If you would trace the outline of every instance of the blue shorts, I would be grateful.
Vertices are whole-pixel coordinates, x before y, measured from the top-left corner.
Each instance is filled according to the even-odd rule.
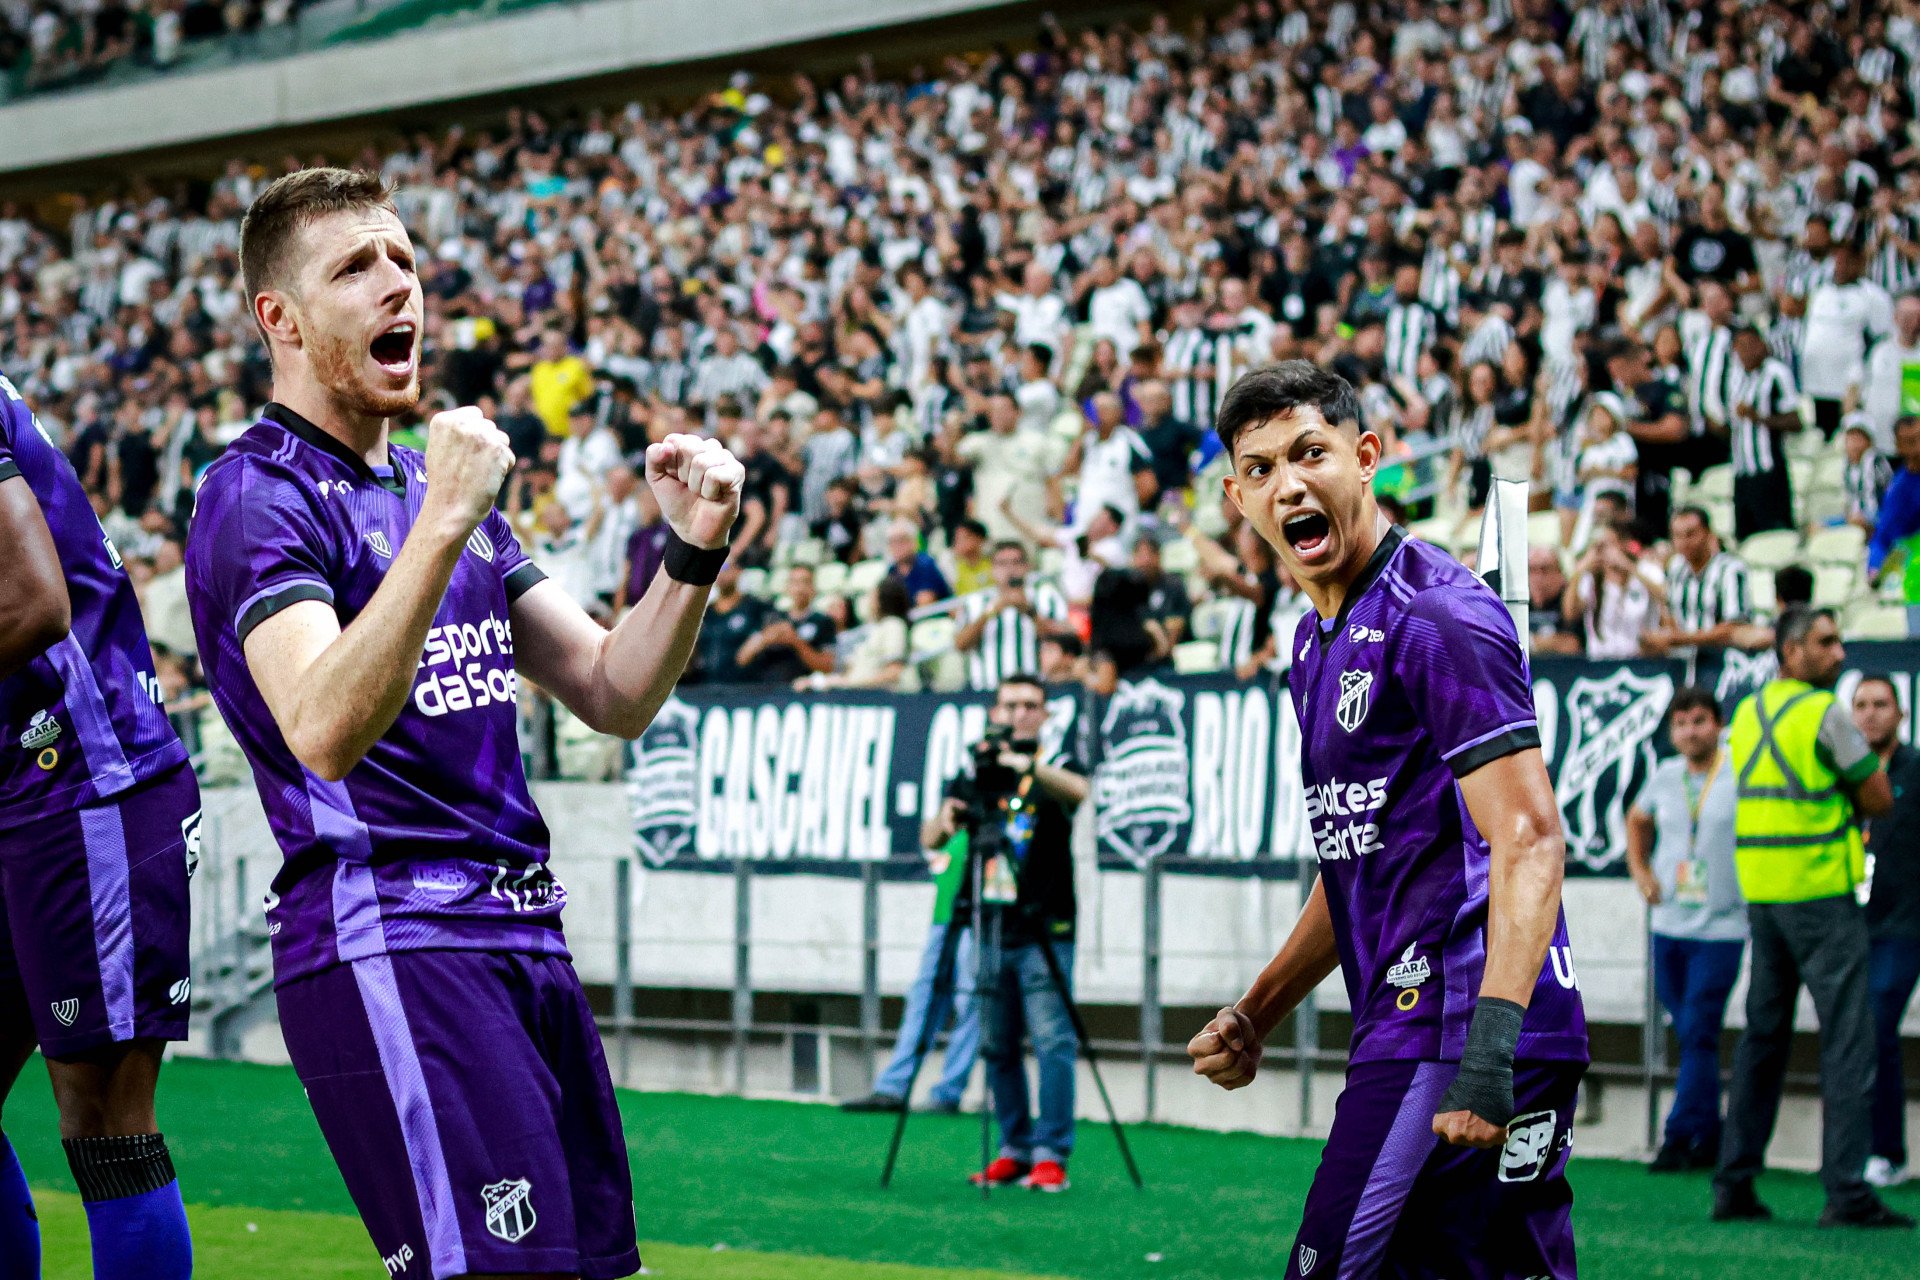
[[[1458,1064],[1394,1060],[1351,1067],[1286,1270],[1286,1277],[1413,1280],[1573,1280],[1577,1273],[1571,1219],[1572,1191],[1565,1177],[1581,1062],[1525,1062],[1515,1065],[1516,1114],[1505,1150],[1480,1150],[1447,1144],[1432,1133],[1431,1122]]]
[[[44,1054],[54,1058],[74,1056],[137,1038],[185,1040],[191,997],[189,950],[189,874],[199,850],[200,799],[193,771],[183,764],[99,803],[46,815],[0,835],[0,1025],[31,1028]]]
[[[573,967],[563,957],[443,950],[401,952],[353,961],[281,985],[276,994],[288,1051],[347,1186],[390,1275],[442,1278],[475,1273],[564,1273],[600,1280],[630,1275],[640,1270],[627,1150],[597,1027]]]

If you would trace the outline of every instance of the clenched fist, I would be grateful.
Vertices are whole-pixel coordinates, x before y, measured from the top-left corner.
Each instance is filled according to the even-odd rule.
[[[1249,1018],[1236,1007],[1222,1008],[1210,1023],[1189,1042],[1188,1051],[1194,1062],[1194,1071],[1228,1091],[1250,1084],[1257,1073],[1263,1051],[1263,1047]]]
[[[682,540],[697,548],[710,549],[724,546],[740,509],[744,479],[744,466],[718,441],[688,434],[671,434],[646,450],[646,479],[670,528]]]
[[[449,517],[462,525],[462,538],[488,515],[515,459],[507,436],[475,406],[436,413],[429,424],[426,457],[429,502],[437,504]]]

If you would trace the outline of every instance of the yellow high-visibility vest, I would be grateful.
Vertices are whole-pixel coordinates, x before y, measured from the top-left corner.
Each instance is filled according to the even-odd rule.
[[[1792,679],[1776,679],[1741,702],[1734,715],[1729,744],[1737,789],[1735,861],[1740,888],[1748,902],[1775,903],[1798,902],[1849,894],[1865,877],[1864,846],[1848,795],[1841,790],[1839,776],[1821,758],[1816,746],[1821,723],[1835,699],[1835,693]]]

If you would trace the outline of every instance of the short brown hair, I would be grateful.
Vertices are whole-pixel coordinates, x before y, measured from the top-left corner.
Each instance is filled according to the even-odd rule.
[[[336,168],[309,168],[290,173],[274,181],[253,201],[242,222],[240,251],[242,271],[249,300],[269,289],[284,287],[290,248],[297,232],[314,221],[332,213],[377,208],[394,209],[390,191],[377,175],[361,171]]]

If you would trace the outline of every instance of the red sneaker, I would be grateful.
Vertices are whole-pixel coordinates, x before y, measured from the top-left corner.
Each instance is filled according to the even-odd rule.
[[[1070,1186],[1065,1166],[1059,1162],[1047,1160],[1038,1162],[1021,1184],[1031,1190],[1052,1193],[1065,1192]]]
[[[1020,1182],[1029,1173],[1030,1165],[1006,1156],[1000,1156],[992,1161],[984,1171],[970,1176],[969,1181],[972,1185],[979,1186],[983,1184],[992,1187],[1013,1185]]]

